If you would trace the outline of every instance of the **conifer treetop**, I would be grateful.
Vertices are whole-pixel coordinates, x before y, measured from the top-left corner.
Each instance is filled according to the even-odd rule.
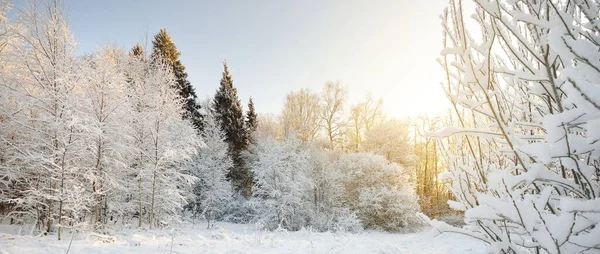
[[[258,122],[258,118],[257,114],[255,110],[254,103],[252,97],[250,97],[249,100],[248,107],[248,111],[246,117],[246,125],[248,129],[249,133],[250,133],[254,132],[257,128]]]
[[[186,68],[179,62],[179,58],[181,54],[172,40],[170,35],[169,35],[164,27],[159,32],[159,33],[154,36],[153,45],[153,57],[161,57],[163,61],[165,61],[170,65],[174,66],[175,65],[179,65],[176,67],[181,67],[182,72]]]

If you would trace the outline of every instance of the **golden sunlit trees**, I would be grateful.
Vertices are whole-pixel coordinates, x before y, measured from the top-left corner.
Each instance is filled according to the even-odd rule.
[[[257,128],[253,135],[258,139],[266,137],[272,137],[278,140],[282,139],[284,135],[283,127],[279,120],[277,116],[270,114],[262,114],[258,116],[258,122],[261,123],[257,125]]]
[[[383,99],[375,100],[369,93],[363,101],[351,106],[350,113],[350,118],[345,128],[346,138],[345,151],[352,151],[356,152],[361,151],[365,133],[369,132],[373,126],[379,123],[385,119],[383,111]]]
[[[421,115],[411,120],[411,134],[414,137],[412,141],[414,152],[414,170],[416,186],[416,191],[419,196],[419,203],[421,207],[421,211],[428,216],[436,218],[449,214],[452,211],[446,202],[452,197],[450,193],[439,178],[439,174],[447,170],[447,165],[443,159],[442,154],[438,151],[437,140],[427,135],[429,133],[436,130],[441,127],[448,124],[450,119],[445,115],[430,116],[426,115]]]
[[[321,102],[318,94],[314,93],[307,89],[302,89],[299,91],[290,93],[286,96],[286,100],[282,114],[282,120],[285,134],[288,135],[294,132],[302,142],[309,142],[314,140],[317,135],[321,121],[320,114],[321,116]]]
[[[370,152],[384,156],[389,161],[397,163],[409,168],[413,167],[415,163],[415,159],[412,147],[412,141],[410,135],[410,121],[391,118],[387,120],[379,122],[364,133],[364,139],[362,147],[362,150]]]
[[[345,121],[343,117],[344,106],[347,101],[347,89],[342,86],[340,82],[327,82],[323,88],[322,101],[323,103],[320,118],[321,116],[321,123],[329,142],[331,148],[341,145],[342,140],[341,133]]]

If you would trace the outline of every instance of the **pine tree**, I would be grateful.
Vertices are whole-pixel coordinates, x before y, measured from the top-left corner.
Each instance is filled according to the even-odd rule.
[[[220,86],[215,95],[214,102],[214,109],[216,117],[220,124],[222,130],[226,136],[225,140],[228,144],[229,148],[229,153],[233,160],[234,165],[230,170],[227,177],[230,179],[235,190],[242,193],[246,197],[250,196],[252,181],[250,172],[241,153],[248,148],[248,134],[245,125],[245,121],[240,101],[237,95],[237,89],[233,87],[233,80],[229,72],[226,62],[223,62],[224,69],[222,78],[220,82]]]
[[[138,59],[143,58],[144,58],[145,54],[143,47],[142,48],[141,44],[137,43],[131,50],[130,52],[130,56],[138,58]]]
[[[256,112],[254,107],[254,103],[252,98],[250,98],[249,101],[248,107],[248,111],[246,115],[246,126],[249,134],[253,133],[257,128],[258,122],[258,116]]]
[[[164,28],[154,37],[152,57],[153,61],[158,61],[159,59],[172,68],[172,71],[176,79],[176,87],[181,98],[185,101],[184,106],[185,113],[184,111],[183,117],[190,120],[198,130],[202,130],[202,114],[199,112],[200,106],[196,101],[197,97],[195,90],[191,85],[187,78],[187,74],[185,71],[185,67],[179,59],[180,54],[167,31]]]

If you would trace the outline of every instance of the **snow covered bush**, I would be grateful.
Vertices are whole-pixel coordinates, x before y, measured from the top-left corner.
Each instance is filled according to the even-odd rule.
[[[340,155],[335,152],[324,151],[313,145],[308,148],[309,164],[306,173],[307,181],[310,183],[307,195],[304,196],[307,198],[308,214],[308,224],[312,227],[320,231],[337,230],[335,224],[343,212],[342,201],[344,193],[344,179],[340,169],[334,165]]]
[[[332,152],[323,151],[315,146],[302,145],[298,139],[293,136],[289,136],[280,142],[268,137],[257,139],[256,145],[251,149],[255,158],[253,170],[256,181],[254,187],[254,197],[243,206],[248,213],[255,211],[254,221],[267,229],[283,228],[289,230],[298,230],[305,227],[321,231],[359,232],[363,227],[361,221],[356,212],[344,206],[345,179],[342,172],[337,164],[339,154]]]
[[[388,162],[383,156],[366,153],[352,153],[341,156],[337,164],[345,178],[344,205],[357,214],[365,228],[379,228],[392,231],[415,226],[420,220],[415,216],[419,208],[413,184],[410,180],[410,174],[397,164]]]
[[[351,211],[347,208],[343,208],[338,210],[338,211],[334,216],[333,225],[329,230],[337,232],[346,232],[355,233],[359,232],[363,230],[363,226],[361,221],[358,217],[356,213]]]
[[[227,203],[224,209],[223,214],[222,220],[227,222],[238,223],[244,224],[254,222],[258,217],[258,209],[260,206],[260,200],[258,203],[256,199],[247,199],[243,196],[234,192],[232,199]]]
[[[472,236],[489,244],[492,253],[598,253],[600,249],[599,183],[600,165],[600,62],[600,29],[598,16],[600,7],[598,1],[565,1],[539,0],[533,1],[475,0],[475,9],[464,11],[462,2],[450,1],[450,7],[442,14],[445,46],[440,61],[447,73],[446,93],[455,111],[454,127],[448,127],[430,135],[438,137],[450,137],[440,141],[451,171],[443,176],[457,201],[449,202],[452,208],[465,212],[466,227],[458,228],[436,221],[430,221],[441,232],[456,232]]]
[[[306,178],[306,172],[309,164],[308,157],[308,153],[301,146],[300,140],[292,136],[288,136],[281,142],[268,138],[256,141],[255,156],[256,154],[256,161],[252,167],[252,171],[254,175],[255,183],[253,189],[253,197],[259,205],[258,210],[258,222],[269,229],[274,229],[279,227],[292,230],[297,230],[306,225],[306,210],[307,204],[305,195],[307,195],[310,188],[310,184]]]

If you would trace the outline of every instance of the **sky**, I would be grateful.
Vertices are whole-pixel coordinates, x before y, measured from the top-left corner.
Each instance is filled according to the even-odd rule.
[[[441,49],[441,22],[439,17],[448,0],[290,0],[218,1],[184,0],[163,1],[159,0],[64,0],[71,29],[79,46],[78,53],[90,53],[106,44],[115,44],[127,50],[140,41],[150,46],[152,38],[161,28],[166,28],[181,53],[181,60],[200,99],[213,96],[222,74],[222,62],[226,60],[242,103],[246,105],[251,95],[259,113],[279,113],[285,102],[285,94],[305,87],[319,93],[326,81],[339,81],[348,88],[350,104],[365,98],[367,93],[384,100],[384,109],[388,114],[398,117],[411,116],[426,112],[440,111],[447,102],[439,85],[443,78],[443,72],[436,60]],[[14,0],[14,4],[18,7],[22,1]]]

